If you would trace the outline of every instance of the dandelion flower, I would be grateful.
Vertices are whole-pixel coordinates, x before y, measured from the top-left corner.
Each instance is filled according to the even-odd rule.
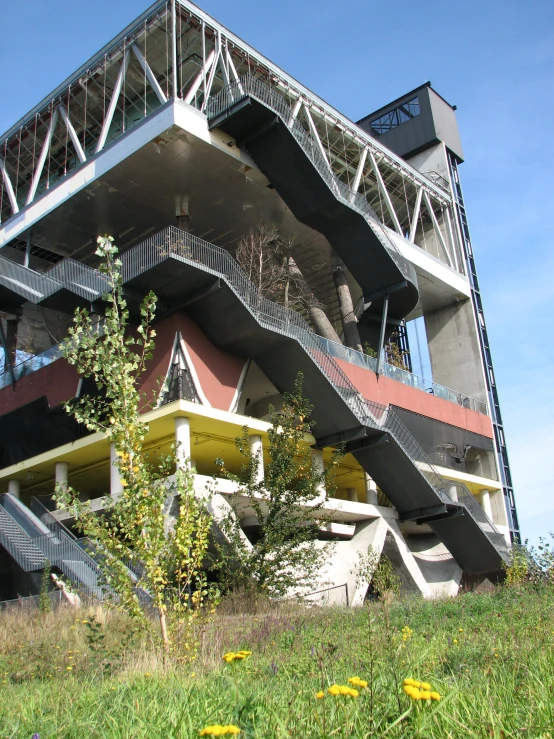
[[[315,693],[315,697],[318,699],[320,699],[324,698],[324,694],[325,695],[323,691],[319,691]]]

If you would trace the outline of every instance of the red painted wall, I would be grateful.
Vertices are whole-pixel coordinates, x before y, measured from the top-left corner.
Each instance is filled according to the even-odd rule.
[[[180,331],[203,392],[212,407],[224,410],[230,409],[246,359],[236,357],[218,349],[209,340],[190,318],[183,314],[175,314],[155,325],[156,335],[156,346],[153,358],[148,364],[144,382],[141,389],[150,400],[157,395],[160,380],[166,377],[176,332]]]
[[[64,359],[59,359],[54,362],[18,380],[13,388],[8,386],[0,390],[0,415],[3,415],[19,407],[24,406],[46,395],[49,406],[55,407],[75,396],[78,387],[79,377],[74,367],[69,365]]]
[[[344,372],[355,386],[366,399],[385,405],[393,405],[451,425],[459,427],[493,439],[493,433],[491,421],[489,417],[451,402],[383,376],[377,377],[374,372],[338,359],[336,360]]]

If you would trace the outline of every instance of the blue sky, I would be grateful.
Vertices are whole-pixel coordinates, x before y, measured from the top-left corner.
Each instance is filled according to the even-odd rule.
[[[551,219],[554,209],[554,2],[550,0],[476,0],[376,2],[372,0],[265,0],[204,0],[200,6],[354,121],[427,80],[451,103],[458,105],[458,118],[466,159],[461,174],[484,301],[523,535],[533,541],[554,528],[553,472],[550,463],[554,456],[554,343],[550,311],[554,294],[554,240]],[[0,131],[4,131],[146,8],[143,0],[98,0],[91,2],[60,0],[48,3],[27,0],[23,14],[21,3],[5,0],[2,4],[2,45],[0,49]]]

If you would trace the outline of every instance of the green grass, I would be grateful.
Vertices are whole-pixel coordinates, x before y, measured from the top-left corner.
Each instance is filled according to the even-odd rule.
[[[284,606],[249,615],[220,615],[206,628],[197,662],[164,670],[158,650],[145,640],[118,656],[118,645],[129,626],[123,617],[108,614],[104,630],[106,645],[92,651],[85,638],[90,629],[80,622],[86,614],[0,614],[0,738],[63,737],[179,738],[198,736],[198,731],[208,724],[237,724],[243,737],[351,737],[502,738],[546,739],[554,734],[554,589],[500,588],[489,594],[464,594],[453,600],[433,602],[411,599],[354,610]],[[429,705],[412,703],[401,689],[405,677],[429,681],[443,698]],[[354,674],[370,682],[356,699],[328,695],[319,701],[314,694],[335,682],[343,684]],[[254,653],[247,661],[227,665],[220,660],[223,652],[249,648]],[[110,675],[99,666],[102,660],[112,662]],[[403,642],[401,629],[409,625],[412,635]]]

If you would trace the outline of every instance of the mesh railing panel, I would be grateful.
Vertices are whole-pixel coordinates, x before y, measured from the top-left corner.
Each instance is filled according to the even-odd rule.
[[[45,564],[45,558],[42,552],[28,535],[4,508],[0,504],[0,543],[25,572],[29,572],[39,570],[43,568]]]
[[[68,289],[86,299],[93,300],[109,290],[109,284],[107,278],[97,270],[72,259],[67,258],[57,264],[46,273],[47,277],[55,279],[61,283]]]
[[[54,279],[49,278],[42,274],[32,270],[4,257],[0,257],[0,283],[15,293],[23,297],[27,300],[35,304],[41,300],[51,295],[61,288],[60,283]]]

